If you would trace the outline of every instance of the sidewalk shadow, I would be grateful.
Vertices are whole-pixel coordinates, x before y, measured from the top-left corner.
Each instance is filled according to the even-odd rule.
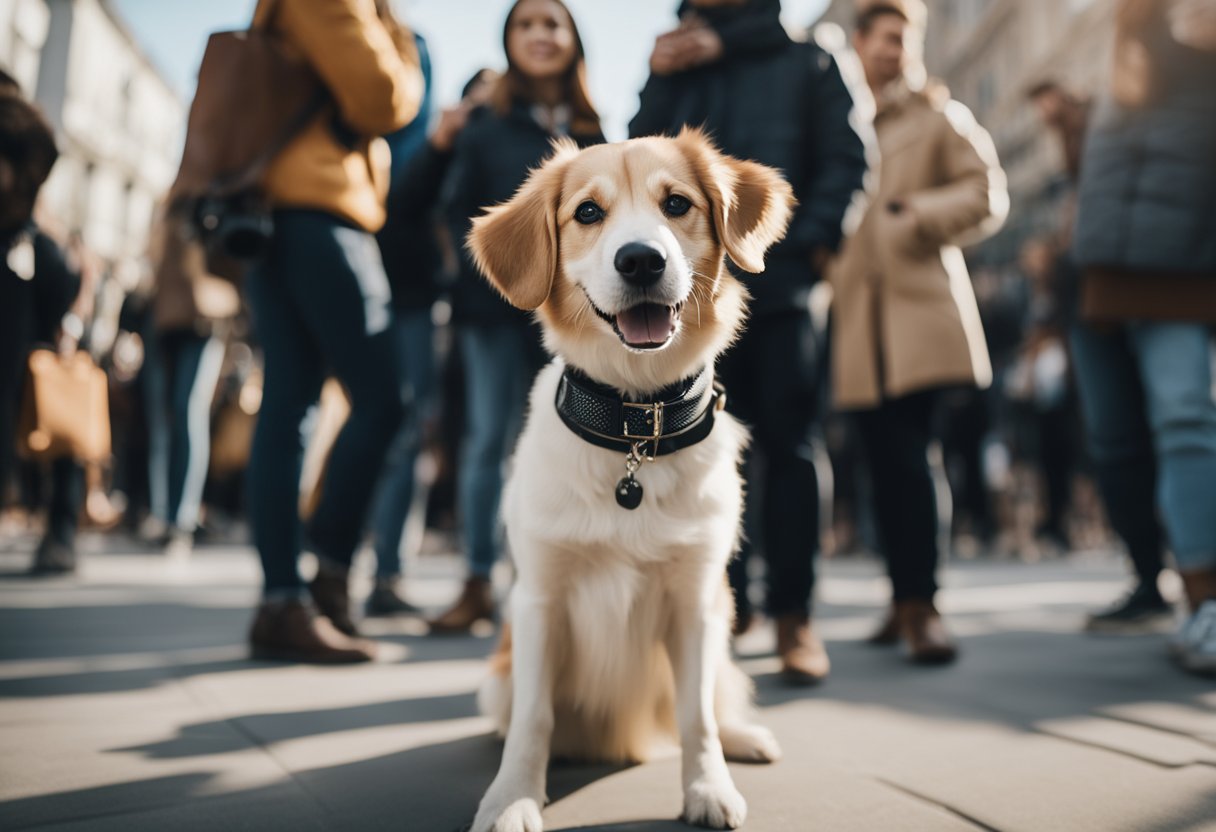
[[[173,828],[217,828],[216,820],[232,814],[226,803],[254,807],[244,815],[251,828],[299,828],[450,832],[468,828],[478,804],[497,771],[502,749],[501,741],[487,734],[434,744],[361,761],[292,773],[290,781],[246,790],[215,793],[214,784],[220,772],[199,771],[108,786],[64,791],[0,803],[0,827],[13,830],[77,821],[107,820],[102,826],[133,832],[170,828],[164,813],[182,811]],[[548,786],[551,800],[558,801],[625,766],[553,764]],[[604,828],[626,830],[688,828],[658,820]]]

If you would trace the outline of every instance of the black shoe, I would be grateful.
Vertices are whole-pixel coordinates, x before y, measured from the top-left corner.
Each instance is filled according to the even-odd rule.
[[[1174,613],[1172,607],[1164,600],[1154,585],[1141,583],[1126,597],[1107,610],[1092,614],[1088,617],[1084,630],[1089,633],[1133,635],[1166,631],[1174,625]]]
[[[395,581],[382,579],[377,579],[373,590],[367,600],[365,608],[365,615],[369,617],[420,616],[422,611],[402,598],[397,589]]]
[[[49,536],[42,540],[36,551],[34,561],[30,571],[31,575],[46,576],[68,574],[74,572],[76,568],[76,553],[74,548]]]

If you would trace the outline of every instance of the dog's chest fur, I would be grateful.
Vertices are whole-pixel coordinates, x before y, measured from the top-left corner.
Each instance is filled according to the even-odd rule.
[[[641,504],[635,511],[619,507],[613,495],[617,483],[625,474],[625,454],[597,447],[580,438],[561,422],[553,403],[563,366],[559,360],[542,370],[533,388],[528,419],[514,457],[504,499],[504,514],[516,562],[531,560],[532,554],[519,548],[527,544],[556,547],[574,557],[639,564],[666,562],[688,550],[733,548],[738,532],[742,495],[737,463],[747,435],[745,429],[726,413],[719,413],[710,436],[696,445],[643,464],[635,476],[645,490]]]

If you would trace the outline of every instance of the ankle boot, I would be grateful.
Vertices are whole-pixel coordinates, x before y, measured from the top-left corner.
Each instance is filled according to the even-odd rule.
[[[375,659],[376,646],[373,642],[349,637],[342,633],[326,618],[317,614],[312,607],[297,600],[265,602],[259,607],[250,632],[251,657],[255,659],[304,662],[324,664],[366,662]]]
[[[318,569],[317,575],[309,585],[311,596],[320,614],[328,618],[341,633],[351,637],[357,637],[359,632],[350,614],[350,603],[348,589],[348,570],[327,564],[322,564]]]
[[[830,673],[830,661],[824,645],[813,630],[808,616],[796,613],[780,615],[776,617],[777,635],[777,652],[781,660],[783,677],[791,684],[806,686],[821,683]]]
[[[488,578],[471,577],[466,582],[461,594],[453,606],[436,618],[429,622],[432,632],[453,633],[468,632],[477,621],[493,618],[495,611],[491,582]]]
[[[938,612],[930,601],[917,600],[895,602],[895,613],[900,637],[903,642],[906,656],[912,663],[929,665],[952,663],[957,657],[958,649],[950,637]]]

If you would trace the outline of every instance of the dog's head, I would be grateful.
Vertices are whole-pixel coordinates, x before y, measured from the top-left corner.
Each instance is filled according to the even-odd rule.
[[[746,272],[763,272],[765,251],[784,235],[794,201],[791,188],[774,169],[721,154],[698,130],[684,130],[675,138],[645,138],[579,150],[570,142],[558,142],[554,154],[534,172],[511,200],[476,218],[467,244],[480,270],[511,304],[526,310],[537,310],[550,348],[595,378],[629,393],[656,389],[688,376],[716,357],[739,332],[745,312],[745,291],[723,266],[725,255]]]

